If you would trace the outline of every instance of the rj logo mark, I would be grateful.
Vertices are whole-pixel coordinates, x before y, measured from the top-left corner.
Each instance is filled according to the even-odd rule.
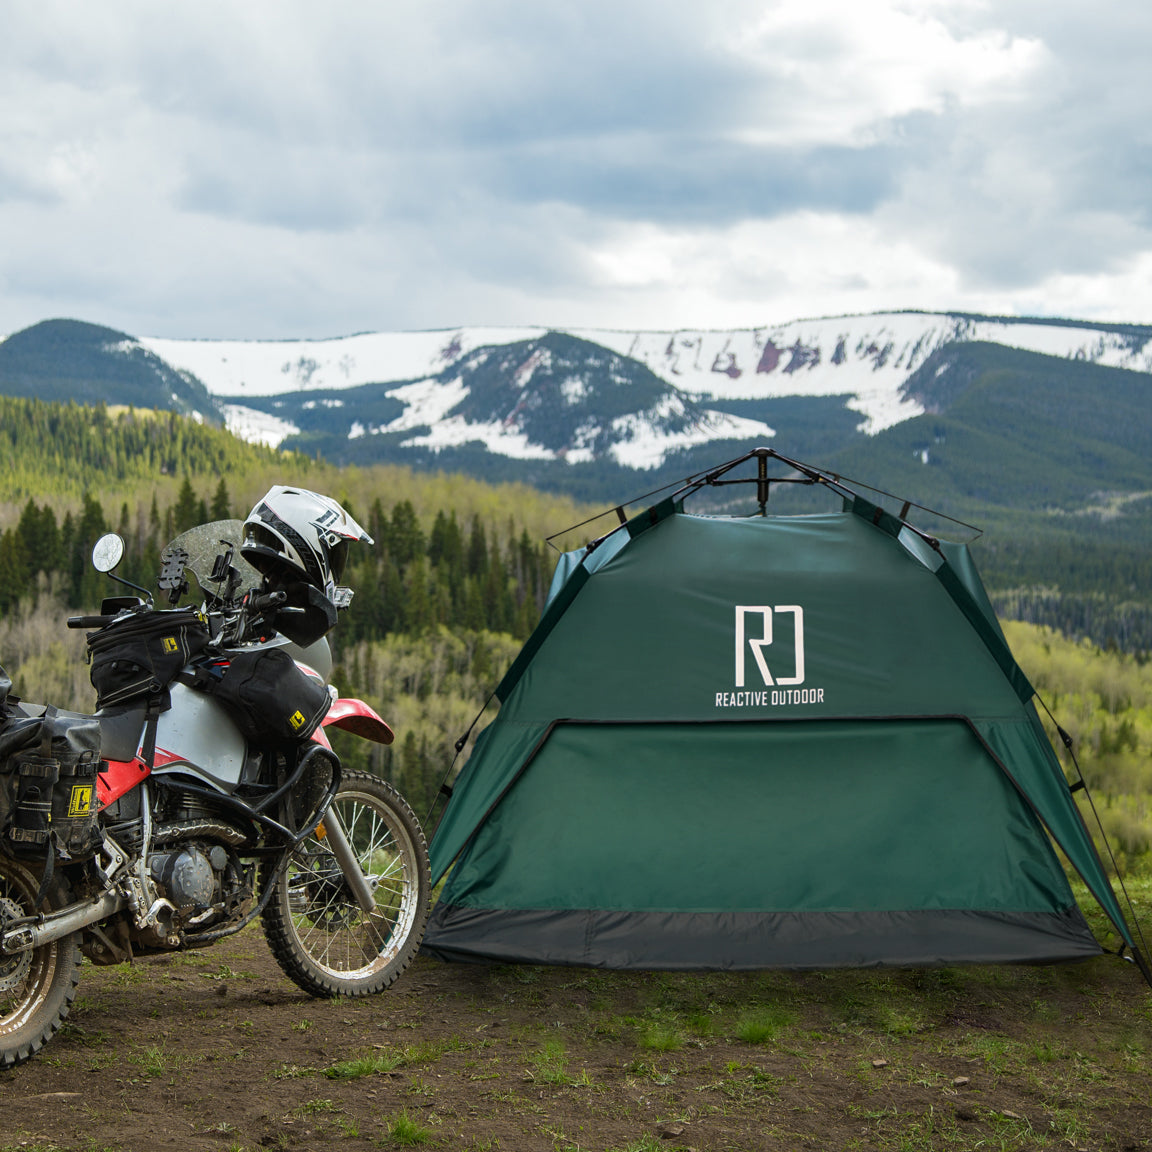
[[[299,731],[306,723],[306,719],[302,712],[298,710],[290,718],[290,724],[294,731]]]
[[[735,606],[735,685],[739,688],[745,687],[746,648],[750,649],[764,686],[803,684],[805,677],[803,610],[799,605],[769,606],[739,606]],[[787,614],[793,617],[794,669],[792,676],[772,676],[763,649],[772,646],[774,637],[773,626],[774,615]]]
[[[167,653],[176,653],[179,647],[177,639],[174,637],[167,637],[162,639],[163,650]]]

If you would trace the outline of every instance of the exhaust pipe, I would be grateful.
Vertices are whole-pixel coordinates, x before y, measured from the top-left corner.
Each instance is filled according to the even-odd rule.
[[[65,937],[80,929],[110,916],[127,906],[128,898],[115,893],[106,893],[91,902],[71,906],[65,909],[37,917],[31,922],[18,923],[5,929],[0,936],[0,954],[9,955],[40,947]]]

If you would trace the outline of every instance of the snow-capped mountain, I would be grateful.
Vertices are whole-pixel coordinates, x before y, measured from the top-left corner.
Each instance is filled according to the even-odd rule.
[[[518,328],[376,333],[316,341],[187,341],[129,336],[73,321],[49,321],[0,342],[0,390],[41,394],[44,380],[61,378],[61,397],[223,412],[230,428],[247,439],[317,451],[335,461],[401,460],[446,467],[466,466],[510,476],[538,467],[652,469],[709,449],[767,442],[832,453],[942,407],[940,398],[956,391],[943,376],[935,386],[923,373],[946,373],[949,350],[984,343],[1095,365],[1152,373],[1152,327],[905,312],[800,320],[752,329],[651,331]],[[118,378],[147,361],[147,381],[129,395]],[[67,379],[81,378],[99,385],[65,397]]]
[[[292,429],[332,459],[334,435],[355,443],[346,450],[356,457],[409,452],[438,455],[481,443],[487,452],[514,460],[587,464],[601,459],[634,470],[660,465],[669,454],[716,441],[766,440],[775,430],[763,421],[708,408],[655,375],[643,365],[598,345],[561,332],[546,332],[529,339],[475,348],[455,359],[439,373],[409,383],[361,385],[343,389],[309,389],[286,395],[249,398],[260,409],[230,405],[230,420],[276,420],[280,429]]]
[[[403,445],[437,451],[475,441],[506,457],[583,461],[603,450],[632,467],[652,467],[675,448],[717,440],[770,436],[765,403],[793,398],[831,398],[857,416],[857,429],[868,436],[923,413],[923,405],[904,385],[930,355],[949,344],[980,341],[1114,367],[1152,372],[1152,328],[905,312],[795,321],[756,329],[651,331],[569,329],[565,334],[642,365],[671,389],[657,407],[638,401],[612,417],[629,439],[612,442],[586,428],[583,438],[550,445],[539,420],[525,421],[535,410],[532,389],[552,380],[534,356],[546,330],[465,328],[431,332],[374,333],[321,341],[185,341],[145,338],[140,342],[167,362],[199,378],[213,394],[226,400],[229,425],[243,436],[272,443],[308,428],[306,393],[339,414],[348,439],[408,433]],[[481,420],[468,399],[475,354],[502,347],[530,349],[520,361],[514,354],[499,361],[511,376],[507,410],[488,409]],[[396,384],[387,394],[400,405],[388,422],[365,420],[359,412],[355,388]],[[598,370],[591,361],[582,369],[568,363],[568,394],[574,397],[582,372]]]

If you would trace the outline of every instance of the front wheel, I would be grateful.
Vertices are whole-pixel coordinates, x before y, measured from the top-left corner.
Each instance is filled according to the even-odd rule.
[[[375,889],[376,910],[366,915],[349,889],[339,865],[324,840],[322,829],[296,847],[278,869],[266,872],[262,882],[276,885],[263,914],[264,931],[271,950],[284,972],[303,989],[317,996],[358,996],[379,992],[391,985],[408,966],[419,948],[428,914],[430,875],[426,842],[418,820],[401,795],[387,783],[366,772],[344,772],[333,806],[364,874]]]
[[[31,1057],[53,1036],[69,1013],[79,978],[78,972],[80,956],[76,943],[78,933],[31,950],[11,955],[0,955],[0,1068],[9,1068]],[[23,864],[0,852],[0,924],[35,914],[34,904],[40,881]]]

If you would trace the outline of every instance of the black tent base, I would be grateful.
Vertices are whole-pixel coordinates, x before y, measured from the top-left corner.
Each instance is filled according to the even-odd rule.
[[[422,951],[446,961],[572,965],[621,969],[701,970],[808,969],[887,966],[914,967],[982,963],[1046,963],[1087,959],[1103,953],[1076,906],[1059,913],[958,910],[783,912],[702,912],[478,909],[441,903],[432,912]]]

